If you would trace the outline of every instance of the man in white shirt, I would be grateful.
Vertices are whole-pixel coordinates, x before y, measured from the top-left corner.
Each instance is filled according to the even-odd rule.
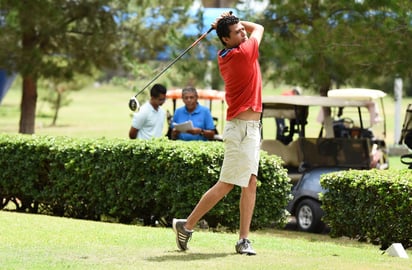
[[[159,84],[155,84],[150,91],[151,99],[141,106],[138,112],[134,113],[133,117],[132,124],[129,131],[129,139],[146,139],[157,138],[162,137],[164,123],[166,114],[161,105],[163,105],[166,99],[166,95],[167,89],[163,85]]]

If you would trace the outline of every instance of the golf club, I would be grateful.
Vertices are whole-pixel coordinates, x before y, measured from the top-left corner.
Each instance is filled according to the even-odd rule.
[[[191,49],[195,46],[213,30],[213,28],[210,28],[207,32],[203,34],[186,49],[172,61],[161,71],[149,82],[134,96],[129,100],[129,108],[133,111],[134,111],[138,108],[139,104],[136,98],[140,93],[141,93],[151,84],[167,70],[183,56]]]
[[[141,93],[151,84],[167,70],[191,49],[195,46],[210,33],[213,29],[213,27],[211,27],[208,31],[203,34],[196,40],[186,49],[172,61],[161,71],[149,82],[140,90],[137,94],[130,98],[129,103],[129,108],[133,111],[137,111],[135,110],[139,107],[139,103],[136,98],[140,93]],[[232,10],[228,13],[232,14]]]

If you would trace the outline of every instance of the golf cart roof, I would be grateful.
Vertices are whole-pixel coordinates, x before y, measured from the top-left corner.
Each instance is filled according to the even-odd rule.
[[[350,100],[336,97],[314,96],[262,96],[262,102],[270,107],[276,108],[277,107],[287,107],[288,104],[290,107],[299,106],[311,106],[334,107],[364,107],[369,106],[370,102],[362,100]]]
[[[322,96],[262,96],[263,109],[263,117],[282,117],[291,119],[296,118],[296,115],[305,114],[305,112],[309,106],[330,107],[342,108],[347,107],[363,107],[368,108],[372,105],[376,99],[384,97],[387,94],[380,90],[357,88],[353,88],[349,89],[338,89],[328,90],[328,97]]]
[[[196,89],[196,90],[198,94],[198,99],[211,100],[220,100],[224,101],[225,97],[225,92],[211,89]],[[182,89],[173,89],[167,91],[166,97],[172,99],[181,99],[182,97]]]
[[[333,107],[367,107],[370,103],[370,101],[354,100],[349,100],[335,97],[315,96],[262,96],[263,110],[263,117],[276,117],[292,119],[296,118],[296,115],[303,115],[307,114],[308,106]]]
[[[345,89],[333,89],[328,91],[328,97],[333,97],[349,99],[354,100],[359,100],[370,101],[375,99],[382,98],[386,96],[386,93],[380,90],[373,89],[355,88],[349,88]]]

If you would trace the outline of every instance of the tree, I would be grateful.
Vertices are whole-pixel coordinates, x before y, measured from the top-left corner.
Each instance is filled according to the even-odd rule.
[[[39,96],[41,101],[47,103],[52,111],[53,116],[52,118],[51,127],[56,125],[60,109],[65,106],[67,106],[73,101],[69,97],[70,92],[75,91],[79,91],[87,85],[92,83],[91,77],[87,76],[76,75],[75,80],[64,81],[60,79],[56,79],[40,80],[39,84],[39,88],[43,90],[38,92],[40,92]]]
[[[411,13],[412,3],[406,0],[394,1],[330,1],[324,0],[296,1],[270,0],[269,6],[265,11],[262,21],[268,34],[265,35],[263,46],[263,67],[267,68],[275,63],[275,70],[272,74],[272,79],[280,79],[292,85],[300,85],[317,90],[321,95],[325,95],[333,82],[339,85],[355,82],[366,82],[365,77],[369,80],[382,76],[408,75],[411,71],[410,63],[411,59],[407,49],[411,41]]]
[[[51,126],[55,126],[57,122],[58,114],[60,110],[63,106],[65,106],[69,105],[72,100],[68,99],[67,96],[68,92],[70,91],[67,86],[63,83],[54,82],[50,82],[48,86],[47,91],[45,96],[41,97],[41,100],[47,102],[53,111],[53,118],[51,124]]]
[[[0,29],[1,33],[0,46],[0,67],[7,70],[20,73],[23,83],[19,132],[30,134],[34,133],[37,96],[37,83],[39,78],[72,79],[75,73],[86,74],[94,67],[101,69],[105,67],[115,68],[121,62],[122,56],[136,58],[144,61],[146,55],[153,55],[156,50],[163,48],[166,41],[165,32],[176,24],[181,24],[179,18],[189,1],[169,1],[165,4],[160,4],[160,1],[97,0],[84,1],[67,0],[1,0],[0,5]],[[143,18],[158,18],[162,17],[162,23],[156,29]],[[181,11],[177,12],[175,6],[179,6]],[[149,9],[153,4],[156,8]]]

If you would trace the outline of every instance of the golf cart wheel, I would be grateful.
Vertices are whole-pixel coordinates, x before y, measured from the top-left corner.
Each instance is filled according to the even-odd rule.
[[[318,233],[322,232],[325,226],[321,219],[323,215],[323,211],[320,206],[320,203],[314,200],[310,199],[303,199],[299,204],[296,210],[296,221],[298,230],[306,232],[311,232]]]

